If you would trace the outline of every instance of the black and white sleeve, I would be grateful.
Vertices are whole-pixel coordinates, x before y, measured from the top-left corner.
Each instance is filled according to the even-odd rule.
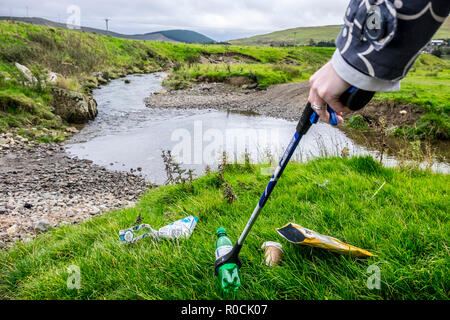
[[[344,17],[344,25],[336,41],[337,49],[332,58],[332,64],[335,70],[342,79],[353,85],[365,90],[376,91],[395,91],[400,89],[400,80],[405,77],[422,50],[428,43],[434,34],[449,15],[450,7],[450,0],[351,0]]]

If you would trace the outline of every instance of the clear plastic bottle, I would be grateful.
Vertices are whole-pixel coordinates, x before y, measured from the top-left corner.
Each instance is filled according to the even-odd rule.
[[[241,285],[238,270],[239,272],[239,267],[233,263],[225,264],[219,268],[218,273],[219,284],[225,293],[236,292]],[[225,228],[219,228],[217,231],[217,239],[215,249],[216,260],[225,255],[231,251],[233,247],[231,240],[227,237]]]

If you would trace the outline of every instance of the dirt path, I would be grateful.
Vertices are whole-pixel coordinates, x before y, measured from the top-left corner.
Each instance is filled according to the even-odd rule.
[[[185,109],[189,108],[210,109],[222,109],[256,113],[269,116],[295,121],[298,119],[307,101],[309,86],[308,82],[302,82],[300,83],[284,84],[271,86],[266,90],[243,90],[226,84],[216,83],[212,83],[200,84],[189,89],[184,90],[172,91],[162,94],[154,94],[145,100],[147,107],[166,108],[176,108]]]
[[[103,212],[134,205],[138,197],[148,189],[149,185],[143,178],[129,173],[114,172],[98,166],[87,160],[70,159],[61,144],[41,144],[35,145],[20,137],[10,134],[0,134],[0,248],[5,247],[17,240],[28,241],[39,233],[60,225],[84,221]]]

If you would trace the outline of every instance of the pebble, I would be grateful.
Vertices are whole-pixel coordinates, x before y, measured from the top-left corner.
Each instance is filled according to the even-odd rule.
[[[24,206],[24,208],[28,209],[32,209],[33,205],[29,203],[25,203]]]
[[[10,236],[15,236],[17,234],[18,230],[18,226],[15,224],[13,225],[6,230],[6,233]]]
[[[50,229],[51,228],[51,224],[50,223],[47,219],[43,219],[38,221],[37,221],[35,225],[35,229],[42,231],[46,231]]]

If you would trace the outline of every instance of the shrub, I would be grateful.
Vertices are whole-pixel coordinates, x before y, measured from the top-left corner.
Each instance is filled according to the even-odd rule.
[[[367,128],[368,126],[368,124],[361,115],[355,115],[345,121],[345,124],[349,127],[353,128],[354,129],[363,130]]]

